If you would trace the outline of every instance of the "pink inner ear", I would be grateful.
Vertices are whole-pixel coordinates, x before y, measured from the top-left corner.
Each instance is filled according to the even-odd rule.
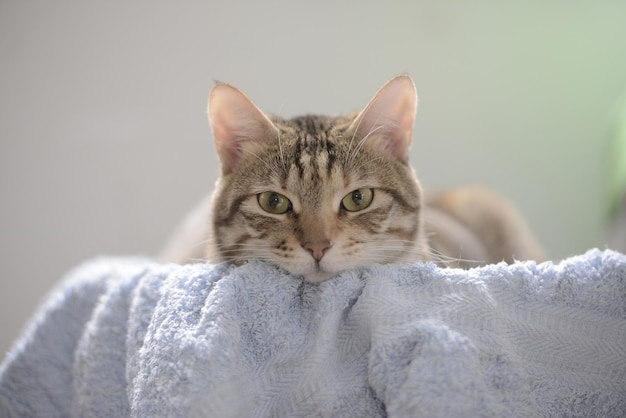
[[[222,165],[223,173],[232,172],[241,162],[244,158],[245,148],[255,149],[261,143],[267,140],[267,137],[274,128],[271,122],[241,91],[227,84],[218,84],[211,91],[209,98],[209,118],[217,151]]]
[[[236,136],[232,134],[232,131],[223,127],[223,126],[216,122],[217,123],[211,123],[214,139],[216,146],[217,152],[225,172],[230,172],[235,168],[240,158],[240,146]]]
[[[416,89],[410,77],[402,75],[387,82],[376,94],[357,119],[359,136],[363,137],[371,133],[371,139],[384,149],[391,153],[393,157],[403,161],[408,160],[408,153],[411,140],[413,126],[417,105]]]

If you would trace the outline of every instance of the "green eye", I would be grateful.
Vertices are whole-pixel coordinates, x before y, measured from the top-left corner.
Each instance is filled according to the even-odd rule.
[[[354,212],[362,210],[368,207],[371,203],[373,199],[373,190],[369,188],[362,188],[353,191],[348,194],[343,198],[341,202],[341,206],[347,211]]]
[[[257,195],[257,199],[260,207],[264,210],[269,213],[276,214],[283,214],[292,209],[292,205],[289,199],[283,195],[275,192],[262,192]]]

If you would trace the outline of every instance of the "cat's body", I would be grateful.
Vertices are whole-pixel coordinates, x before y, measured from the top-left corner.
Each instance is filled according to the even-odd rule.
[[[417,103],[415,88],[411,79],[403,75],[391,80],[382,87],[362,112],[339,117],[305,116],[287,120],[266,116],[240,91],[229,85],[219,84],[214,87],[209,97],[209,118],[223,170],[212,197],[201,204],[182,227],[166,251],[165,259],[177,262],[207,261],[240,263],[252,258],[266,260],[310,281],[318,282],[331,278],[341,271],[366,265],[431,260],[443,265],[469,267],[492,262],[541,258],[541,252],[521,218],[511,206],[500,198],[481,188],[467,188],[425,197],[407,157]]]

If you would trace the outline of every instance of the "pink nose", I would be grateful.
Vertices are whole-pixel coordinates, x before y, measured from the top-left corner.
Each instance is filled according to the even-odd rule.
[[[320,261],[323,257],[325,253],[333,244],[328,240],[318,240],[320,241],[305,242],[302,246],[309,251],[315,260]]]

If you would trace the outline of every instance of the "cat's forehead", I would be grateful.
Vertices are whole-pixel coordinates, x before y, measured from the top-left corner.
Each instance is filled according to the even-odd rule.
[[[289,153],[284,156],[297,164],[303,163],[301,168],[309,164],[316,164],[323,160],[330,159],[329,171],[332,167],[333,159],[346,153],[349,147],[352,136],[349,132],[349,128],[354,117],[350,115],[336,117],[313,115],[305,115],[283,121],[279,120],[275,122],[278,132],[278,144],[283,153]]]
[[[284,165],[288,168],[289,178],[296,178],[320,184],[332,180],[336,181],[339,175],[343,176],[351,159],[351,154],[357,153],[357,144],[348,130],[353,117],[349,116],[335,117],[312,115],[307,115],[276,123],[279,130],[277,141],[277,150]],[[350,148],[354,148],[352,153]]]
[[[348,130],[356,114],[349,114],[335,117],[319,115],[304,115],[285,120],[275,117],[271,117],[276,126],[282,134],[288,136],[291,140],[296,141],[313,142],[323,140],[342,141],[344,133]]]

